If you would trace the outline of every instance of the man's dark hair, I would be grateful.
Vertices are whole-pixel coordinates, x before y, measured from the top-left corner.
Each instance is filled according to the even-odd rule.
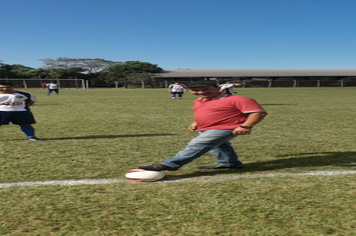
[[[209,86],[218,87],[217,82],[215,81],[196,81],[198,82],[194,82],[188,85],[188,88],[199,87],[207,87]]]

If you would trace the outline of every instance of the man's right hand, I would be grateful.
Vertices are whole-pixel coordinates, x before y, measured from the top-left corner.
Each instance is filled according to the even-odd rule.
[[[188,127],[190,131],[196,131],[198,127],[198,124],[195,122],[193,122],[193,123],[188,126],[190,127]]]

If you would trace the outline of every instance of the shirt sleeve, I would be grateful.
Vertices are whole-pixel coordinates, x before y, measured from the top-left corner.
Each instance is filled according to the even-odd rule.
[[[238,97],[235,102],[236,107],[243,113],[248,114],[246,113],[264,112],[265,112],[265,109],[258,103],[254,99],[240,96],[236,96]]]

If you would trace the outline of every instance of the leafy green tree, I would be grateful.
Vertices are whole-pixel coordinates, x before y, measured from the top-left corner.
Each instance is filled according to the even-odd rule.
[[[33,68],[18,64],[8,65],[10,64],[0,63],[0,77],[3,78],[29,78],[28,71],[32,70]]]
[[[45,64],[45,68],[51,71],[52,76],[56,78],[66,78],[70,79],[77,78],[83,78],[87,79],[92,80],[98,77],[102,73],[104,73],[105,69],[110,66],[120,62],[115,62],[107,60],[95,58],[96,59],[84,58],[74,58],[60,57],[56,59],[40,59]]]
[[[119,64],[114,65],[107,68],[107,75],[106,73],[107,82],[112,82],[116,81],[122,84],[126,88],[128,88],[129,84],[135,84],[138,82],[144,82],[149,83],[152,87],[152,80],[150,74],[157,73],[163,71],[163,69],[154,64],[146,62],[134,61],[126,61],[126,62]]]
[[[50,78],[50,71],[42,68],[36,68],[38,69],[33,69],[27,72],[26,74],[31,78],[36,78],[40,79],[44,78],[42,79]]]

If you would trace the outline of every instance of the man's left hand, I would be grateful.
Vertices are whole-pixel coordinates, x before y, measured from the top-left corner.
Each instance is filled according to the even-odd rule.
[[[250,134],[252,130],[251,129],[247,129],[240,127],[238,127],[231,132],[235,135],[245,135]]]

